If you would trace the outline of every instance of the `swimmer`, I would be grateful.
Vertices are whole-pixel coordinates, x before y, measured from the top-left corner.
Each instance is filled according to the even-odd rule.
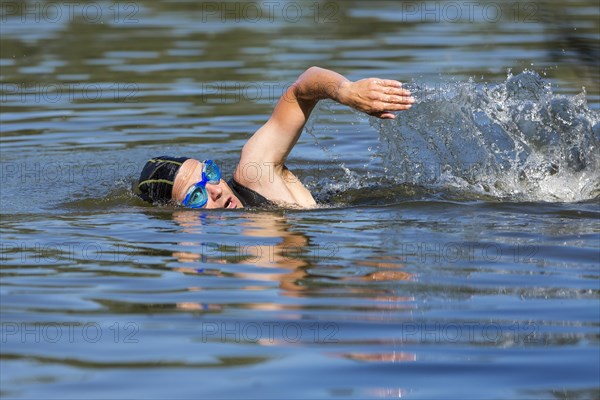
[[[399,81],[370,78],[352,82],[336,72],[312,66],[302,74],[280,99],[268,121],[255,132],[243,147],[238,164],[231,179],[227,182],[223,179],[218,165],[210,159],[200,160],[183,157],[178,158],[163,156],[148,160],[141,173],[138,185],[140,197],[151,203],[174,203],[190,208],[229,208],[258,207],[272,205],[299,208],[311,208],[317,206],[313,196],[285,165],[289,153],[297,142],[312,111],[320,99],[330,99],[370,115],[383,119],[395,119],[395,112],[409,109],[415,100]],[[252,176],[247,176],[249,169],[253,171]]]

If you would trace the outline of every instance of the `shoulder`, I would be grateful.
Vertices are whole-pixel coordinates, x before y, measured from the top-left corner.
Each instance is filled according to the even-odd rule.
[[[234,178],[237,183],[256,192],[270,201],[277,203],[298,207],[315,207],[316,203],[310,192],[294,174],[286,166],[278,166],[273,163],[266,165],[260,161],[253,161],[243,162],[243,158],[238,165],[234,174]]]

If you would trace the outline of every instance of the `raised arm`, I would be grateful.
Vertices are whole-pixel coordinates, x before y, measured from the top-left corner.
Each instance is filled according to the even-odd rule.
[[[294,187],[289,184],[291,173],[283,167],[288,155],[296,143],[312,111],[319,100],[331,99],[371,115],[386,119],[396,118],[393,112],[409,109],[414,101],[409,91],[402,88],[402,84],[398,81],[373,78],[352,82],[336,72],[316,67],[311,67],[301,75],[293,85],[289,87],[279,101],[269,119],[248,141],[243,148],[239,165],[235,173],[235,179],[271,199],[289,202],[297,201],[294,191]],[[260,168],[259,174],[251,177],[249,165],[253,169]],[[285,194],[281,184],[286,184],[292,193]]]

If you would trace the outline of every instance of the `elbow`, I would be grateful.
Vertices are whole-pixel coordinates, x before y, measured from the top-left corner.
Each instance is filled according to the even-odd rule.
[[[298,81],[302,81],[302,80],[307,78],[313,76],[323,70],[323,69],[317,66],[312,66],[308,68],[299,76]]]
[[[319,77],[323,69],[319,67],[315,66],[311,66],[304,71],[297,79],[291,88],[293,94],[297,99],[308,100],[319,100],[319,94],[317,88],[317,84],[319,81]]]
[[[312,66],[308,68],[307,68],[301,76],[312,76],[321,73],[323,70],[323,68],[316,66]]]

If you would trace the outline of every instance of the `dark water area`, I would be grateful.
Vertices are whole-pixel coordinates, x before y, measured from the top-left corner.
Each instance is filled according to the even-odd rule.
[[[149,1],[72,3],[4,0],[0,3],[0,133],[0,265],[0,395],[4,398],[417,398],[594,399],[600,397],[600,128],[600,12],[596,1],[486,2],[314,1],[237,2]],[[354,80],[373,76],[400,80],[415,93],[416,105],[393,121],[376,120],[329,101],[320,102],[287,163],[313,193],[320,207],[310,210],[187,210],[179,207],[146,205],[132,193],[132,186],[147,158],[166,154],[215,159],[227,175],[233,171],[244,143],[267,119],[280,95],[305,69],[313,65],[333,69]]]

